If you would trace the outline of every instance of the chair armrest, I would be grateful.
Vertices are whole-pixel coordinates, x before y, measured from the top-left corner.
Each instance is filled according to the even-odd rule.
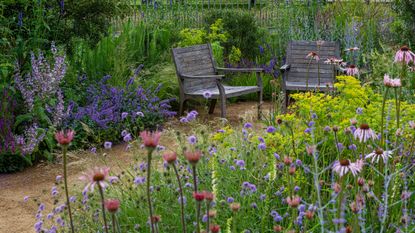
[[[281,72],[285,72],[289,70],[290,68],[290,64],[286,64],[282,66],[281,65],[280,70]]]
[[[265,70],[262,68],[215,68],[219,71],[230,72],[248,73],[253,72],[262,72]]]
[[[226,76],[222,75],[194,75],[180,74],[180,77],[188,79],[212,79],[220,81],[221,80]]]

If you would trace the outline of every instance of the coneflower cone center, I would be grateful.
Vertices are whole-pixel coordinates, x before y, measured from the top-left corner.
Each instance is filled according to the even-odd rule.
[[[103,181],[105,177],[104,174],[100,173],[96,173],[95,175],[94,173],[93,180],[96,182]]]
[[[353,69],[356,68],[356,67],[357,66],[353,65],[348,66]]]
[[[384,151],[381,149],[379,148],[375,150],[375,154],[378,155],[382,155]]]
[[[409,47],[407,46],[402,46],[400,50],[404,52],[405,52],[409,51]]]
[[[350,165],[350,161],[346,159],[342,159],[339,161],[341,166],[349,166]]]
[[[369,125],[367,124],[361,124],[360,127],[360,129],[365,130],[369,129]]]

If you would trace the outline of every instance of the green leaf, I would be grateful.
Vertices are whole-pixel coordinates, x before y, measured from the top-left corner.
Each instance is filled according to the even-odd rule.
[[[30,121],[34,118],[33,117],[31,113],[27,113],[27,114],[20,115],[16,117],[16,120],[14,125],[14,129],[16,129],[20,124],[24,122]]]

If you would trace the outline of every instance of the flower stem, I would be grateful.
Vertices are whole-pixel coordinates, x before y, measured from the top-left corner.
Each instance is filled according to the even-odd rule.
[[[181,209],[181,213],[182,231],[184,233],[186,233],[186,227],[184,215],[184,202],[183,191],[179,174],[176,167],[174,163],[172,164],[178,183],[179,189],[180,201]]]
[[[206,231],[207,233],[209,232],[209,228],[210,222],[209,213],[210,201],[207,201],[206,204],[206,208],[207,220]]]
[[[64,181],[66,200],[68,208],[69,218],[70,220],[71,232],[74,233],[74,229],[72,215],[70,203],[68,187],[67,176],[67,158],[66,154],[67,150],[67,145],[63,145],[63,161],[64,177]]]
[[[111,215],[112,219],[112,223],[113,233],[116,233],[116,226],[115,213],[112,213]]]
[[[400,125],[400,96],[402,91],[402,87],[399,87],[399,95],[396,89],[395,87],[395,96],[396,112],[396,117],[397,129],[399,129]]]
[[[147,198],[149,211],[150,219],[151,232],[154,233],[155,233],[155,231],[153,223],[153,216],[151,200],[150,186],[151,170],[151,166],[152,154],[153,150],[152,149],[148,149],[147,164]]]
[[[317,196],[317,200],[318,210],[317,208],[318,215],[320,222],[321,233],[323,233],[325,232],[324,225],[324,218],[322,209],[322,205],[320,189],[319,176],[319,171],[317,159],[318,158],[316,152],[313,153],[314,167],[314,172],[313,176],[314,180],[314,184],[316,189]]]
[[[384,112],[385,110],[386,98],[389,91],[389,89],[387,86],[383,97],[381,113],[381,145],[383,149],[385,141],[384,138],[385,138],[384,133],[384,117],[385,113]]]
[[[103,190],[100,183],[98,182],[97,181],[98,186],[101,199],[101,204],[103,216],[105,232],[108,233],[108,226],[106,218],[105,206],[105,202]]]
[[[197,201],[196,199],[196,232],[199,233],[200,233],[200,226],[199,222],[200,216],[200,201]],[[193,165],[193,169],[192,170],[193,174],[194,188],[194,192],[196,193],[198,192],[197,185],[197,178],[196,165]]]

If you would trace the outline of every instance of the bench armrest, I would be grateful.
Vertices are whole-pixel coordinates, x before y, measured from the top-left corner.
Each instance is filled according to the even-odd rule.
[[[281,72],[285,72],[289,70],[290,68],[290,64],[286,64],[282,66],[281,65],[280,70]]]
[[[262,72],[265,70],[262,68],[215,68],[219,71],[230,72],[248,73],[253,72]]]
[[[222,80],[223,77],[224,79],[224,75],[193,75],[181,74],[180,77],[188,79],[211,79],[218,80],[218,81]]]

